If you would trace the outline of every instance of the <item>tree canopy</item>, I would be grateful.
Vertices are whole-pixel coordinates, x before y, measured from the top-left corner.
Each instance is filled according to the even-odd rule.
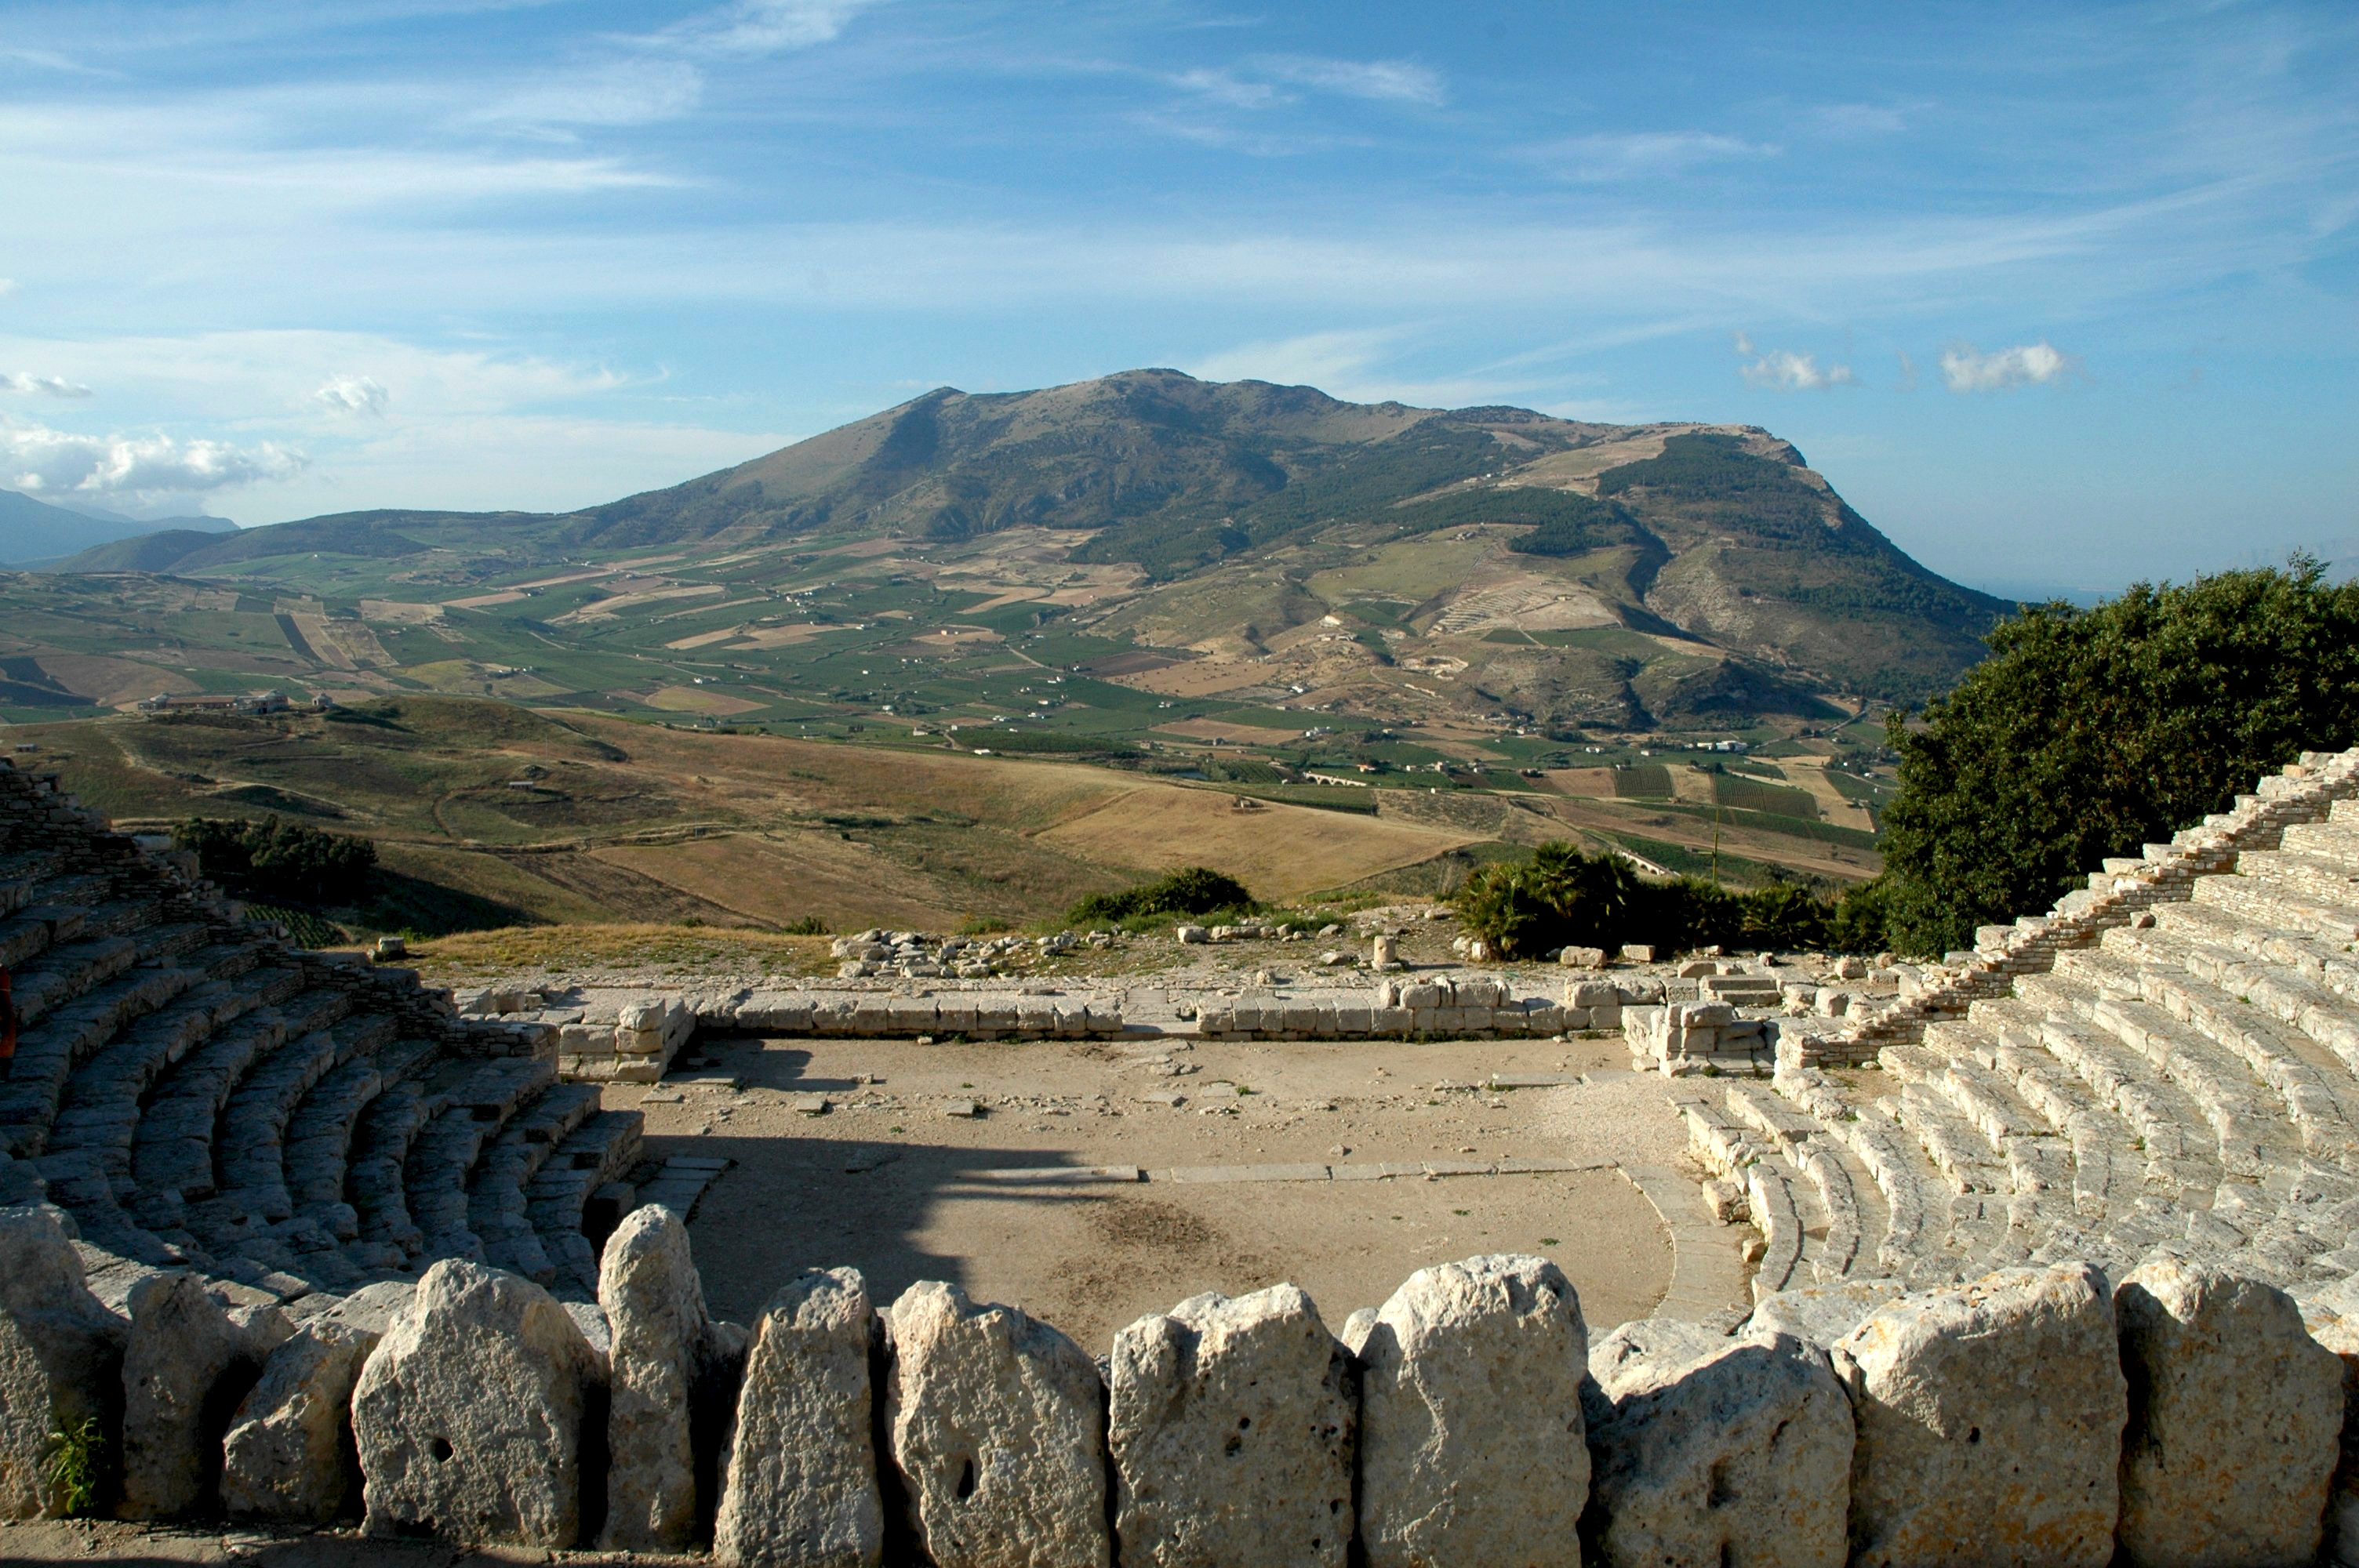
[[[2234,795],[2306,751],[2347,749],[2359,738],[2359,585],[2328,583],[2318,561],[2297,555],[2286,568],[2226,572],[2181,585],[2139,585],[2092,611],[2057,602],[2027,608],[1991,632],[1992,655],[1914,720],[1896,713],[1888,735],[1900,758],[1900,791],[1884,815],[1884,896],[1894,946],[1927,954],[1968,945],[1975,927],[2045,910],[2109,856],[2129,855],[2232,804]]]

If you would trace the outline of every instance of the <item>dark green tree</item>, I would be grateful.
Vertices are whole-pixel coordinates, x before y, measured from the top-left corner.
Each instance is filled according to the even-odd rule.
[[[2359,735],[2359,585],[2328,583],[2318,561],[2298,555],[2285,568],[2226,572],[2181,585],[2136,585],[2118,599],[2086,611],[2060,602],[2028,608],[1991,633],[1992,655],[1914,721],[1895,714],[1888,735],[1900,758],[1900,790],[1885,815],[1883,894],[1891,941],[1902,949],[1929,955],[1968,944],[1976,926],[2044,911],[2109,856],[2128,855],[2229,806],[2236,794],[2307,750],[2347,749]]]

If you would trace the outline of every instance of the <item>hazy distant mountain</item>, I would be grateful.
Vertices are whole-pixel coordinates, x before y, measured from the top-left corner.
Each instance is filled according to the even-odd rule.
[[[236,531],[236,525],[229,520],[207,517],[184,517],[140,521],[86,506],[52,504],[13,491],[0,490],[0,565],[17,567],[62,559],[95,546],[172,529],[201,535]]]
[[[497,568],[650,546],[686,547],[685,558],[808,539],[893,541],[900,553],[969,547],[1014,529],[1082,568],[1138,568],[1128,607],[1100,595],[1090,619],[1104,633],[1161,645],[1250,647],[1346,606],[1303,586],[1352,554],[1479,529],[1494,546],[1480,584],[1421,579],[1414,551],[1390,588],[1358,598],[1481,629],[1466,678],[1527,711],[1553,716],[1673,711],[1700,705],[1765,708],[1821,690],[1909,698],[1944,687],[1983,654],[1982,633],[2012,605],[1923,568],[1853,511],[1789,444],[1757,427],[1672,423],[1630,427],[1571,421],[1508,406],[1442,410],[1343,402],[1310,387],[1200,381],[1174,370],[1140,370],[1036,392],[974,395],[946,388],[716,474],[566,515],[353,513],[213,537],[177,536],[85,552],[66,568],[267,578],[274,558],[343,556],[385,560],[436,551],[438,580],[462,580],[471,560],[487,581]],[[1271,599],[1212,591],[1238,572],[1292,584]],[[1617,653],[1593,633],[1617,627],[1656,642]],[[1255,602],[1224,630],[1220,605]]]

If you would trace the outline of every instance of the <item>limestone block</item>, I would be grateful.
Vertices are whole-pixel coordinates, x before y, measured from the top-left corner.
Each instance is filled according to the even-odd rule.
[[[2187,1568],[2308,1564],[2318,1553],[2344,1414],[2340,1358],[2310,1338],[2290,1297],[2270,1286],[2175,1258],[2145,1264],[2125,1277],[2114,1294],[2123,1367],[2132,1390],[2121,1467],[2120,1545],[2134,1564]]]
[[[1588,1010],[1620,1004],[1619,989],[1611,981],[1598,980],[1569,982],[1564,988],[1562,998],[1565,1006]]]
[[[1293,1285],[1277,1285],[1234,1300],[1209,1292],[1135,1322],[1117,1334],[1112,1355],[1110,1439],[1115,1493],[1115,1530],[1124,1568],[1309,1568],[1344,1564],[1353,1529],[1353,1482],[1357,1400],[1350,1357],[1326,1330],[1308,1295]]]
[[[539,1285],[463,1260],[445,1260],[429,1269],[362,1370],[351,1405],[353,1433],[364,1482],[365,1529],[372,1534],[429,1531],[460,1541],[571,1549],[579,1538],[583,1425],[599,1378],[598,1359],[572,1318]]]
[[[682,1216],[669,1207],[651,1203],[627,1214],[608,1241],[600,1261],[598,1300],[609,1325],[608,1509],[600,1543],[603,1551],[679,1551],[692,1545],[697,1519],[697,1478],[691,1433],[692,1410],[710,1329],[703,1293]]]
[[[186,1514],[213,1501],[229,1418],[259,1376],[267,1355],[292,1334],[292,1325],[276,1306],[226,1308],[208,1294],[202,1279],[187,1271],[151,1275],[134,1287],[129,1298],[130,1328],[124,1358],[123,1517],[155,1520]]]
[[[1604,1403],[1589,1438],[1595,1461],[1589,1522],[1599,1558],[1614,1568],[1691,1563],[1839,1567],[1845,1561],[1847,1501],[1854,1441],[1850,1405],[1822,1351],[1783,1333],[1731,1339],[1701,1334],[1622,1335],[1591,1361]]]
[[[1575,1535],[1588,1490],[1590,1463],[1579,1396],[1587,1358],[1586,1332],[1573,1287],[1554,1263],[1533,1256],[1485,1256],[1418,1271],[1395,1292],[1363,1336],[1360,1528],[1368,1568],[1534,1568],[1557,1561]]]
[[[921,1281],[904,1292],[888,1314],[889,1368],[884,1395],[886,1428],[912,1533],[937,1568],[1107,1568],[1113,1548],[1107,1522],[1103,1386],[1093,1360],[1062,1334],[1011,1307],[975,1304],[954,1285]]]
[[[754,1332],[737,1406],[723,1444],[723,1470],[713,1550],[722,1564],[785,1568],[877,1568],[883,1558],[883,1512],[872,1426],[870,1356],[876,1325],[864,1281],[856,1270],[806,1271],[772,1297]]]
[[[1624,944],[1620,949],[1619,956],[1624,961],[1635,963],[1652,963],[1656,960],[1657,950],[1653,946],[1642,944]]]
[[[60,1517],[66,1503],[46,1472],[53,1433],[77,1433],[92,1422],[103,1444],[102,1463],[118,1451],[124,1325],[92,1295],[61,1211],[44,1205],[0,1209],[0,1519]]]
[[[1905,1286],[1898,1280],[1854,1278],[1826,1284],[1794,1288],[1762,1297],[1744,1325],[1748,1335],[1783,1333],[1821,1346],[1832,1346],[1877,1309],[1905,1293]]]
[[[1370,1028],[1372,1033],[1387,1036],[1404,1034],[1409,1032],[1413,1026],[1413,1015],[1407,1008],[1385,1007],[1372,1010]]]
[[[222,1494],[224,1508],[233,1515],[290,1524],[322,1526],[335,1522],[360,1496],[362,1482],[348,1418],[352,1394],[363,1366],[380,1340],[378,1333],[322,1315],[307,1324],[269,1356],[258,1380],[237,1410],[223,1444]]]
[[[1399,1005],[1414,1011],[1429,1011],[1443,1005],[1441,988],[1430,982],[1420,982],[1402,985],[1399,989]]]
[[[2325,1554],[2337,1564],[2359,1563],[2359,1422],[2347,1421],[2343,1433],[2340,1457],[2332,1485],[2325,1522]],[[2324,1314],[2310,1324],[2310,1333],[2321,1346],[2336,1355],[2342,1366],[2346,1415],[2359,1411],[2359,1318]]]
[[[1608,956],[1603,948],[1595,946],[1569,946],[1560,950],[1559,961],[1561,966],[1596,969],[1604,967]]]
[[[1971,1562],[2104,1567],[2112,1557],[2127,1390],[2120,1366],[2110,1292],[2094,1267],[2076,1261],[2038,1269],[2009,1269],[1948,1291],[1903,1298],[1877,1310],[1832,1349],[1833,1364],[1852,1397],[1857,1434],[1852,1477],[1853,1562],[1864,1568]]]
[[[1372,994],[1372,1005],[1378,1008],[1389,1009],[1401,1006],[1402,982],[1395,980],[1386,980],[1379,983]]]

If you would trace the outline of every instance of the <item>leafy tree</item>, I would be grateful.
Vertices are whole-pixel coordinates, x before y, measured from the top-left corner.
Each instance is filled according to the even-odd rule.
[[[1900,791],[1884,815],[1886,903],[1892,942],[1905,950],[1929,954],[1967,945],[1975,927],[2044,910],[2109,856],[2130,854],[2231,805],[2234,794],[2305,751],[2348,748],[2359,734],[2359,585],[2327,583],[2318,561],[2297,554],[2286,568],[2219,573],[2181,586],[2140,584],[2094,611],[2057,603],[2027,608],[1989,634],[1992,655],[1912,723],[1896,713],[1888,735],[1900,758]]]
[[[285,822],[275,815],[259,820],[189,819],[175,825],[172,838],[177,848],[196,852],[202,874],[231,888],[266,899],[330,905],[349,904],[365,895],[377,856],[371,841]]]

